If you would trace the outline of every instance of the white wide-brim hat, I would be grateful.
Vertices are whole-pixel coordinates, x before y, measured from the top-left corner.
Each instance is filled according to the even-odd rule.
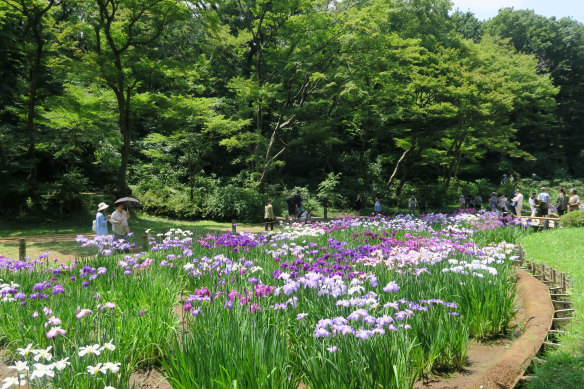
[[[108,208],[110,206],[103,202],[101,202],[98,206],[98,211],[102,211]]]

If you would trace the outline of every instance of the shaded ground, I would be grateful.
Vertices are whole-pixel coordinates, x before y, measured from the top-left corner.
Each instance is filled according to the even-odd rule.
[[[9,237],[0,237],[0,255],[17,260],[19,256],[19,239],[25,239],[26,243],[26,257],[35,258],[46,252],[50,252],[49,260],[57,259],[61,263],[71,262],[77,256],[84,256],[83,251],[75,240],[79,234],[75,233],[57,233],[53,234],[47,234],[27,236]],[[253,232],[256,233],[265,230],[263,225],[238,227],[237,231]],[[226,231],[225,228],[209,229],[208,233],[218,233]],[[141,236],[136,236],[136,247],[142,247],[143,240]],[[83,234],[86,236],[93,236],[93,234]]]

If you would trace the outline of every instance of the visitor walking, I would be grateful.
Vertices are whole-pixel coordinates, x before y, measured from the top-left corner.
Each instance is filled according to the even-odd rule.
[[[531,212],[531,217],[535,217],[536,216],[537,208],[536,203],[537,197],[537,193],[535,192],[533,192],[531,196],[528,200]]]
[[[569,190],[570,196],[568,204],[568,211],[570,212],[579,210],[580,202],[579,195],[578,197],[576,189],[573,188]]]
[[[374,199],[374,211],[376,215],[380,215],[381,213],[381,200],[380,195],[381,194],[377,193]]]
[[[264,218],[265,222],[265,231],[268,231],[268,225],[270,226],[270,230],[273,231],[274,227],[274,220],[275,218],[273,209],[272,200],[268,198],[265,208]]]
[[[514,206],[515,206],[515,210],[514,214],[517,216],[521,217],[521,215],[523,204],[524,196],[520,193],[520,189],[518,188],[516,189],[515,190],[515,194],[512,200],[513,203],[515,203]]]
[[[129,237],[130,230],[128,224],[128,220],[130,217],[129,211],[123,209],[123,203],[119,203],[116,207],[116,210],[112,214],[109,220],[112,225],[112,233],[115,239],[117,240],[121,239],[127,241]]]
[[[302,201],[301,192],[299,191],[293,196],[295,207],[295,212],[296,218],[299,218],[303,210],[302,207]]]
[[[107,222],[111,216],[109,215],[105,216],[105,210],[110,207],[106,203],[102,202],[98,206],[98,210],[96,214],[95,223],[95,229],[96,235],[109,235],[108,227]]]
[[[415,196],[412,194],[409,200],[408,205],[408,211],[409,215],[414,216],[415,216],[415,211],[417,202]]]
[[[288,221],[291,222],[295,221],[296,217],[296,207],[293,194],[290,194],[290,195],[286,201],[287,206],[288,210]]]
[[[569,198],[565,191],[566,190],[562,187],[558,188],[558,193],[556,201],[556,209],[558,213],[559,217],[560,216],[567,212],[568,206]]]
[[[499,210],[497,209],[498,201],[496,192],[492,192],[491,195],[489,203],[489,205],[491,212],[495,212]]]
[[[481,210],[482,206],[482,197],[479,195],[481,194],[477,194],[474,199],[474,207],[476,211]]]
[[[357,195],[354,206],[355,214],[358,218],[360,215],[360,214],[362,207],[362,200],[360,194],[357,194]]]
[[[501,213],[505,216],[506,216],[508,209],[508,201],[507,197],[505,193],[504,193],[500,195],[497,202],[497,207],[500,213]]]

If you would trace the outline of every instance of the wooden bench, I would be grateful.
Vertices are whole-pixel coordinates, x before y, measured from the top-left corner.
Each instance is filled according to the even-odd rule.
[[[526,219],[530,220],[529,221],[529,225],[533,227],[539,228],[543,227],[544,229],[548,229],[549,227],[550,222],[552,222],[554,228],[559,228],[559,217],[545,217],[533,216],[535,217],[529,216],[519,216],[513,215],[513,218]],[[535,219],[537,222],[535,225],[533,222]]]

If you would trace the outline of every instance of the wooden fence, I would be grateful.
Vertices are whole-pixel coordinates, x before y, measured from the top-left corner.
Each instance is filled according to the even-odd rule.
[[[552,325],[552,329],[548,332],[547,340],[543,343],[543,348],[557,348],[562,346],[558,341],[558,336],[568,332],[565,327],[574,319],[574,313],[573,302],[569,300],[571,296],[570,291],[573,286],[572,280],[564,273],[556,270],[542,263],[539,264],[525,258],[525,250],[519,245],[519,258],[515,261],[515,265],[531,274],[547,286],[550,292],[550,296],[554,307],[554,317]],[[525,382],[530,381],[536,377],[528,374],[523,376],[520,380]],[[544,359],[534,358],[534,360],[540,363],[545,363]]]

